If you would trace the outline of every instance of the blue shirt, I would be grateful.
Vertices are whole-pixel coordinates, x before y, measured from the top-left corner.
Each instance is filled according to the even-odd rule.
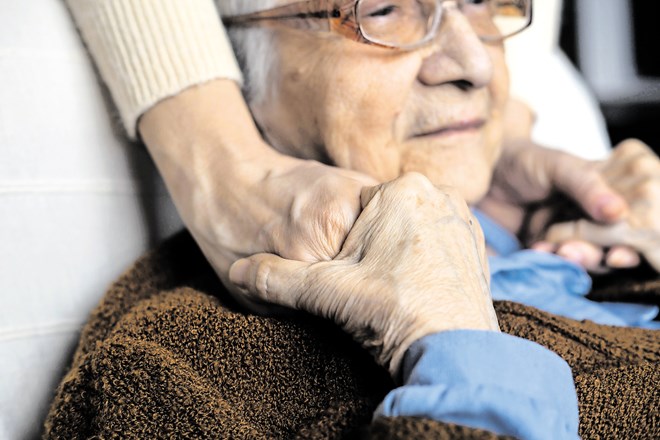
[[[590,277],[583,268],[557,255],[529,250],[522,250],[519,242],[514,236],[480,211],[473,210],[483,229],[487,244],[498,256],[489,257],[491,280],[491,291],[493,299],[519,302],[548,312],[578,320],[588,319],[603,325],[631,326],[660,329],[660,322],[654,320],[659,310],[657,306],[626,303],[596,302],[586,299],[585,295],[590,291],[592,283]]]
[[[404,385],[390,392],[376,411],[375,417],[402,416],[424,417],[526,439],[578,439],[578,410],[576,394],[569,366],[556,354],[532,342],[501,333],[473,331],[449,331],[428,336],[415,342],[407,352],[402,366]],[[591,288],[591,278],[582,268],[556,255],[524,250],[514,236],[482,213],[475,210],[488,244],[499,255],[489,258],[491,277],[491,289],[494,299],[515,301],[578,320],[587,319],[604,324],[660,328],[660,323],[652,320],[658,313],[658,307],[620,303],[596,303],[584,298]]]
[[[509,435],[524,439],[577,439],[579,422],[577,398],[569,366],[556,354],[533,342],[498,332],[461,330],[436,333],[418,340],[407,352],[402,366],[404,385],[390,392],[377,409],[374,417],[410,416],[428,418],[469,427],[485,429],[500,435]]]

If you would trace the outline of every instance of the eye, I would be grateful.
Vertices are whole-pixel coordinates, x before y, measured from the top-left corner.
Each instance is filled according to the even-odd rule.
[[[393,13],[394,13],[397,8],[397,7],[393,5],[388,5],[390,6],[383,7],[377,10],[373,11],[368,14],[368,17],[379,17],[391,15]]]

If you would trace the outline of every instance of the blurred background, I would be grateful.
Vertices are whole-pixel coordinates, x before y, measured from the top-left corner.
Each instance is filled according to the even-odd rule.
[[[614,144],[628,137],[636,137],[651,145],[656,151],[660,150],[660,1],[654,0],[564,0],[563,16],[560,37],[561,47],[573,63],[582,73],[588,85],[594,93],[605,116],[610,137]]]

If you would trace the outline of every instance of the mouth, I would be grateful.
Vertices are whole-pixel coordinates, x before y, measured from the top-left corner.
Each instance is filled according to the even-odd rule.
[[[448,125],[427,131],[422,132],[413,136],[413,138],[432,137],[443,137],[453,135],[470,134],[478,132],[486,123],[486,119],[473,119],[469,120],[461,121]]]

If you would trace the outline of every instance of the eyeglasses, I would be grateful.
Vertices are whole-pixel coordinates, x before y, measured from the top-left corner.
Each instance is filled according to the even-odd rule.
[[[379,46],[404,50],[411,50],[419,47],[434,39],[438,32],[447,4],[451,3],[466,16],[478,36],[485,42],[497,42],[521,32],[532,23],[532,0],[352,0],[348,1],[334,0],[306,0],[271,9],[248,14],[223,18],[225,26],[250,26],[283,23],[290,27],[307,30],[333,32],[356,41]]]

